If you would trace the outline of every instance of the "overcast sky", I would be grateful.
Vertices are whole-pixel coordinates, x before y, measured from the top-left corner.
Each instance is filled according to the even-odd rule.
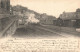
[[[63,11],[68,12],[75,12],[77,8],[80,8],[80,0],[11,0],[11,5],[21,5],[26,7],[39,13],[47,13],[48,15],[52,15],[58,17]]]

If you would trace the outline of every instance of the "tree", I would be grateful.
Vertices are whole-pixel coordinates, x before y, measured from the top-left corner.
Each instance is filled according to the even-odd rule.
[[[79,7],[76,11],[76,12],[80,12],[80,8]]]

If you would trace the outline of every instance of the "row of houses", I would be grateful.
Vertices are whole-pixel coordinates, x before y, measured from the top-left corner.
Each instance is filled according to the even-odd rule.
[[[80,28],[80,9],[77,9],[76,12],[64,12],[61,14],[60,15],[58,19],[53,22],[55,22],[54,25],[59,26],[67,27],[71,27]]]

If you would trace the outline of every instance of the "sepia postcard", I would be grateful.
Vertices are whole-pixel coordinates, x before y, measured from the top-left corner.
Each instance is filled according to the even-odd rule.
[[[0,0],[0,52],[80,52],[80,0]]]

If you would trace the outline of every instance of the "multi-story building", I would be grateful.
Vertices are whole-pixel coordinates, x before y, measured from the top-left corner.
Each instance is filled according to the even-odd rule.
[[[41,24],[49,25],[53,25],[54,24],[54,20],[56,20],[56,17],[49,15],[48,16],[45,12],[44,14],[42,14],[40,18],[41,18],[40,21]]]
[[[2,31],[5,27],[7,24],[10,24],[8,23],[9,19],[8,17],[10,16],[10,0],[0,0],[0,31]]]
[[[0,13],[9,13],[10,11],[10,0],[0,0]]]
[[[76,12],[62,12],[64,13],[60,15],[59,18],[63,20],[63,26],[68,27],[80,27],[80,9],[77,9]]]

